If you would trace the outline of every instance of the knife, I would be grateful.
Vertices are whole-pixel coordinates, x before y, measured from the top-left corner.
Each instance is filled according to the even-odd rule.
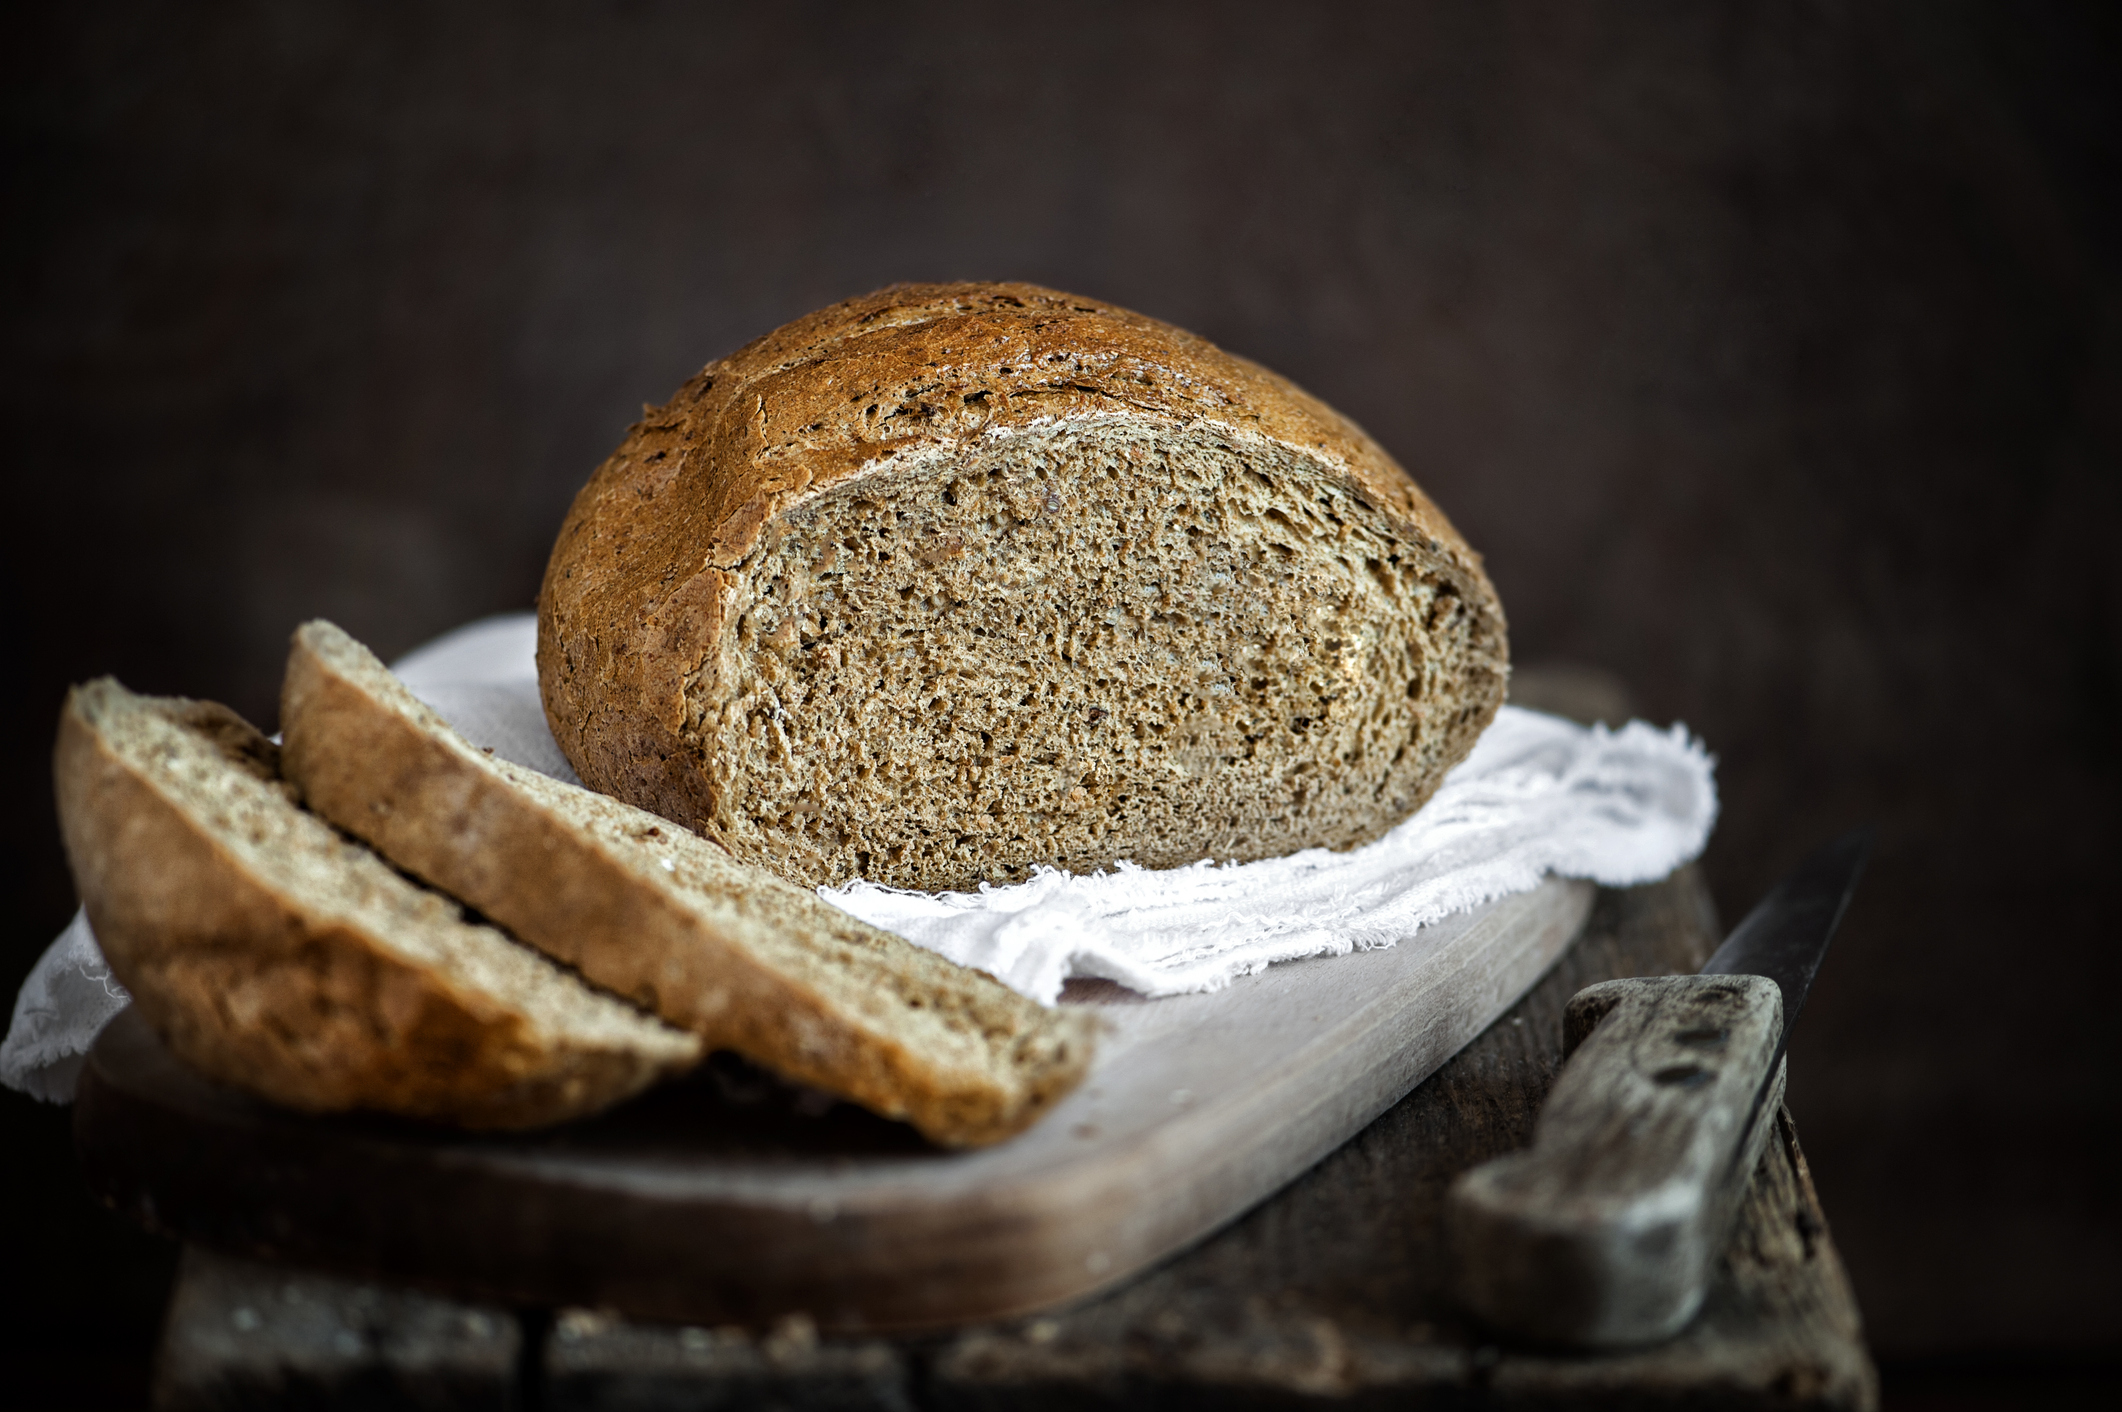
[[[1446,1206],[1460,1299],[1499,1331],[1537,1341],[1592,1349],[1653,1343],[1678,1332],[1696,1314],[1782,1100],[1788,1035],[1861,873],[1873,836],[1866,827],[1820,847],[1769,892],[1695,975],[1612,980],[1578,991],[1564,1011],[1565,1063],[1535,1125],[1532,1145],[1461,1174],[1448,1193]]]

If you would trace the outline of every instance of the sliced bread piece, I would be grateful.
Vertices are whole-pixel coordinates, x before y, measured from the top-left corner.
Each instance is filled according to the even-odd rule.
[[[722,849],[667,819],[494,758],[472,746],[406,689],[367,649],[330,623],[312,622],[295,634],[283,695],[284,767],[311,808],[592,979],[724,1048],[915,1127],[936,1142],[962,1147],[994,1142],[1028,1126],[1080,1080],[1091,1058],[1095,1022],[1085,1014],[1043,1007],[1000,984],[843,913],[807,890],[730,858]]]
[[[306,1111],[374,1110],[477,1128],[527,1128],[581,1116],[620,1100],[700,1058],[699,1040],[599,991],[491,927],[467,922],[457,904],[411,881],[295,803],[295,790],[278,775],[278,749],[232,711],[213,703],[136,696],[108,677],[74,689],[63,710],[54,760],[62,832],[78,891],[111,969],[173,1052],[205,1076]]]

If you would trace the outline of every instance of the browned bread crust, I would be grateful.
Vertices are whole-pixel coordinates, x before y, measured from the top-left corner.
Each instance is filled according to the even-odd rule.
[[[698,1041],[590,988],[491,928],[466,922],[455,903],[419,887],[297,806],[277,771],[277,749],[227,708],[204,702],[136,697],[108,678],[74,689],[63,711],[54,759],[59,814],[73,877],[102,951],[142,1014],[181,1059],[206,1076],[302,1111],[366,1109],[478,1128],[525,1128],[594,1112],[699,1059]]]
[[[1127,857],[1150,867],[1366,842],[1420,805],[1494,715],[1508,673],[1504,618],[1477,556],[1389,455],[1355,425],[1284,379],[1176,328],[1113,306],[1026,284],[898,285],[801,318],[705,369],[636,426],[578,496],[556,543],[540,597],[539,674],[551,728],[585,783],[697,828],[744,859],[812,884],[862,875],[894,885],[957,889],[1047,862],[1081,872]]]
[[[745,864],[668,820],[502,761],[476,749],[410,693],[366,648],[329,623],[312,622],[295,634],[283,692],[284,768],[309,807],[593,980],[698,1033],[710,1047],[734,1050],[791,1078],[844,1096],[954,1147],[992,1143],[1034,1122],[1081,1079],[1092,1055],[1094,1021],[1086,1014],[1042,1007],[997,982],[851,917],[801,888]]]

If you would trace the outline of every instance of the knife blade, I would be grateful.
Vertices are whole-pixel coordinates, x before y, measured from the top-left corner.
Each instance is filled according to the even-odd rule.
[[[1615,1348],[1655,1342],[1680,1331],[1696,1314],[1781,1101],[1789,1033],[1860,876],[1873,838],[1869,828],[1849,832],[1813,852],[1763,898],[1695,975],[1613,980],[1581,990],[1564,1011],[1565,1063],[1536,1122],[1531,1146],[1462,1173],[1448,1192],[1446,1210],[1460,1300],[1485,1323],[1520,1338],[1584,1348]]]

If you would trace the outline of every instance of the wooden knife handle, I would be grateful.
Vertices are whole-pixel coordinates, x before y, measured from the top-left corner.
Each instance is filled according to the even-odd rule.
[[[1696,1313],[1782,1098],[1783,1065],[1757,1110],[1756,1096],[1777,1052],[1782,1027],[1780,991],[1774,981],[1758,976],[1698,975],[1608,981],[1574,996],[1564,1016],[1567,1060],[1535,1125],[1532,1145],[1460,1175],[1446,1201],[1461,1299],[1474,1313],[1502,1331],[1539,1341],[1598,1348],[1650,1343],[1677,1333]]]

